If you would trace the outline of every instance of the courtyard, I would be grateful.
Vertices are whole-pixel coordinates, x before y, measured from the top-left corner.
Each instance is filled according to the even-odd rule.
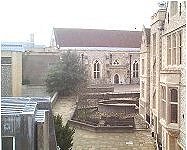
[[[154,141],[149,130],[138,130],[133,132],[129,131],[130,132],[116,133],[96,133],[92,131],[82,130],[84,129],[75,128],[75,132],[73,142],[73,150],[125,150],[154,150]],[[53,113],[56,114],[61,114],[63,118],[63,124],[67,123],[68,119],[70,119],[75,109],[76,105],[76,101],[74,97],[60,97],[54,105],[53,108]]]

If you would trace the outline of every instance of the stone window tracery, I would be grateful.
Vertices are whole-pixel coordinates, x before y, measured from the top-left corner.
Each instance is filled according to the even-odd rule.
[[[169,88],[170,94],[170,122],[173,123],[177,123],[178,121],[178,90],[174,88],[170,89]]]
[[[119,65],[119,59],[117,59],[112,63],[115,65]]]
[[[138,79],[138,62],[136,60],[133,64],[133,77],[137,77]]]
[[[100,78],[100,65],[97,59],[94,63],[94,79]]]

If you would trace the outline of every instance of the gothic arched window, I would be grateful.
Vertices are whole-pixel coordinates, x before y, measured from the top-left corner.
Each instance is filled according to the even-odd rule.
[[[119,84],[119,75],[117,73],[114,77],[114,82],[115,84]]]
[[[98,61],[96,60],[94,63],[94,79],[99,78],[100,78],[100,65]]]
[[[138,79],[138,62],[136,60],[133,64],[133,77],[137,77]]]

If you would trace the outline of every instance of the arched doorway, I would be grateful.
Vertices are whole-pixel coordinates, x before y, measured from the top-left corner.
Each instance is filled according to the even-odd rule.
[[[117,73],[114,77],[114,84],[119,84],[119,75]]]

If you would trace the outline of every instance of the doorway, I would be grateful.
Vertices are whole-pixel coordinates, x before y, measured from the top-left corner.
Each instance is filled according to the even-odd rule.
[[[119,75],[117,73],[114,77],[114,84],[119,84]]]

